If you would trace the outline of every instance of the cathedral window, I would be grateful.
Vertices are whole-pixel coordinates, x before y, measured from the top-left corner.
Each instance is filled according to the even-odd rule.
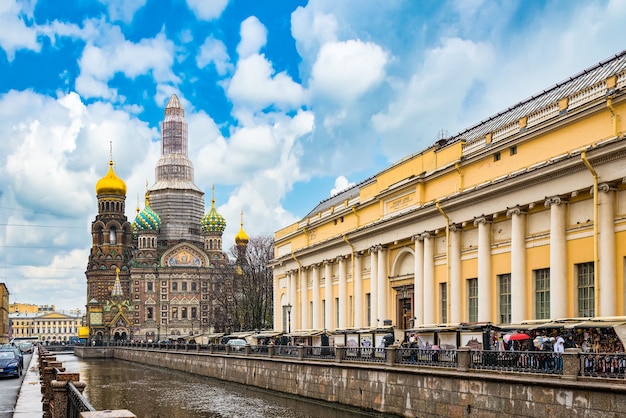
[[[195,282],[191,282],[191,290],[192,292],[196,292],[197,290],[197,283]]]
[[[187,282],[182,282],[181,285],[181,290],[183,291],[187,291]]]
[[[181,318],[184,319],[188,319],[187,314],[187,309],[188,308],[185,307],[181,308]]]
[[[116,243],[116,229],[115,227],[111,227],[109,233],[109,243],[115,245]]]
[[[172,319],[178,319],[178,308],[174,307],[173,309],[172,307],[172,316],[171,314]]]
[[[178,289],[177,282],[172,282],[172,291],[177,291]]]
[[[197,317],[197,309],[196,307],[192,307],[191,310],[191,319],[196,319]]]

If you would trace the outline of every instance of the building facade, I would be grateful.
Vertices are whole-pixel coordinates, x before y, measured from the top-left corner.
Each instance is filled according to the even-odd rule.
[[[146,340],[178,339],[197,334],[216,331],[229,331],[228,317],[214,296],[214,290],[232,271],[228,257],[222,250],[222,235],[226,225],[225,219],[216,211],[214,197],[209,212],[204,212],[204,194],[194,183],[193,165],[188,157],[187,125],[182,106],[175,94],[168,101],[162,126],[161,156],[156,165],[156,181],[146,192],[144,209],[137,208],[135,220],[131,223],[125,214],[126,184],[114,173],[112,157],[108,173],[97,183],[98,213],[92,225],[92,248],[86,273],[88,288],[87,319],[92,340],[98,342],[133,339]]]
[[[5,344],[9,342],[9,294],[8,289],[5,283],[0,283],[0,344]]]
[[[626,291],[626,51],[617,55],[491,117],[450,138],[443,138],[423,151],[407,157],[370,178],[320,203],[302,220],[275,232],[274,287],[275,329],[346,329],[391,325],[401,330],[421,325],[464,322],[519,323],[526,320],[625,315]]]
[[[79,311],[76,315],[69,315],[57,312],[37,313],[16,313],[14,312],[10,314],[11,334],[11,338],[26,338],[44,343],[57,344],[68,344],[70,341],[70,337],[77,337],[79,328],[82,324],[83,318]]]

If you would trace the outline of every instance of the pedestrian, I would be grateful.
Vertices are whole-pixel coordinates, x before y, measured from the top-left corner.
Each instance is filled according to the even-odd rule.
[[[562,355],[564,352],[564,339],[560,336],[558,336],[554,344],[554,348],[553,349],[555,354],[554,356],[555,366],[557,370],[561,370],[562,369],[563,363]]]

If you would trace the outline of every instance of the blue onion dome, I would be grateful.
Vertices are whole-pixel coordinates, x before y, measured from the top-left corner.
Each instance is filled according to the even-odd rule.
[[[223,233],[226,227],[226,222],[224,217],[220,214],[219,214],[215,208],[215,200],[213,195],[211,209],[203,218],[201,222],[202,231],[208,233],[212,232]],[[214,196],[214,186],[213,188],[213,194]]]
[[[146,192],[145,197],[145,206],[143,210],[137,214],[134,223],[134,229],[137,231],[159,231],[161,223],[160,218],[151,208],[149,204],[149,194],[150,193]]]

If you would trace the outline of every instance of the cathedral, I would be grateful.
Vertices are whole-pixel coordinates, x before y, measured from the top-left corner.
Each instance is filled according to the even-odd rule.
[[[173,340],[206,333],[235,331],[236,326],[232,319],[227,297],[220,297],[222,288],[232,286],[241,270],[231,262],[223,249],[222,236],[226,226],[225,218],[216,211],[213,191],[210,210],[205,214],[204,194],[194,183],[194,167],[188,156],[187,124],[182,107],[176,95],[172,95],[167,103],[162,128],[161,155],[155,169],[155,183],[146,189],[144,210],[138,207],[135,220],[131,223],[125,215],[126,183],[115,174],[111,155],[108,171],[96,184],[98,212],[92,224],[92,244],[86,273],[87,283],[87,320],[92,344],[124,340],[154,341],[168,339]],[[240,230],[235,239],[238,255],[244,254],[248,241],[242,222]]]

